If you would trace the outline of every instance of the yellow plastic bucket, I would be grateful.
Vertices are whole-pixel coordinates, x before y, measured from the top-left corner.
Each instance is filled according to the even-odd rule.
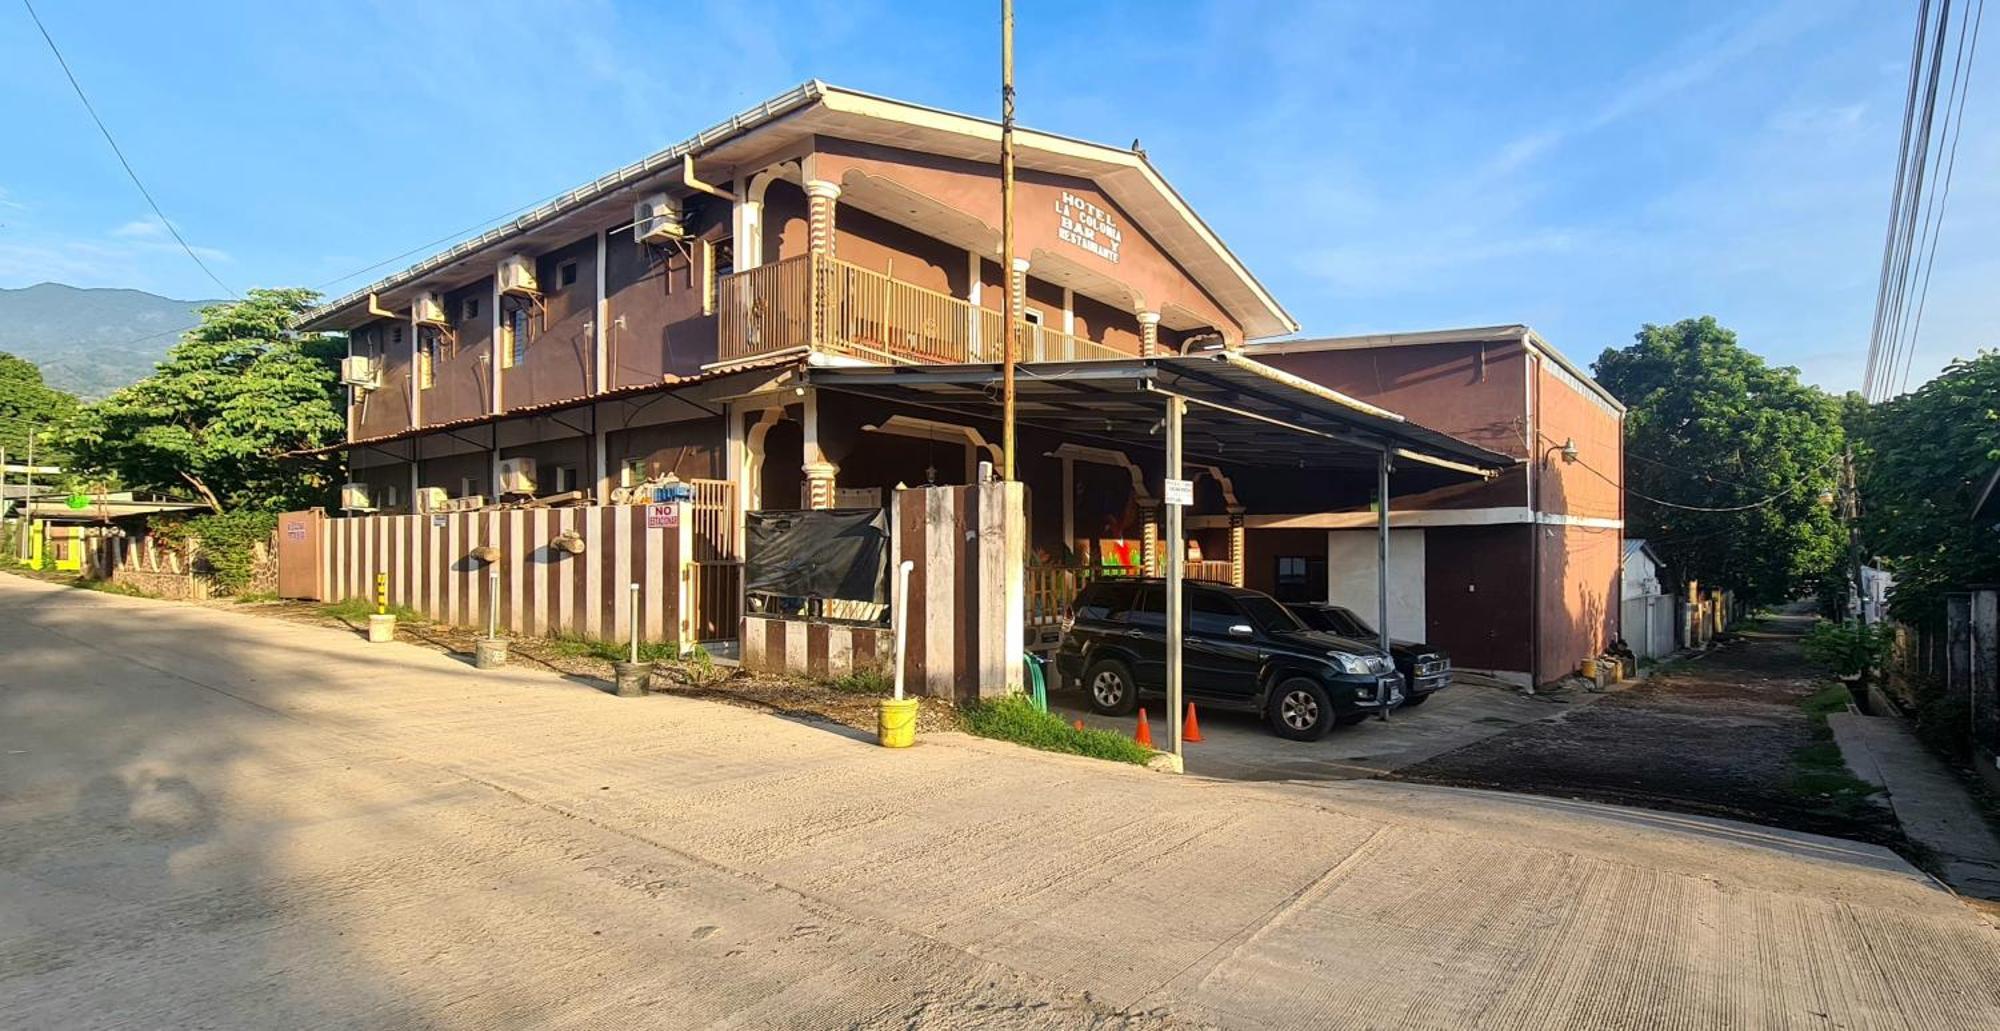
[[[900,699],[882,699],[879,704],[878,717],[878,741],[881,746],[891,748],[908,748],[914,743],[919,702],[915,697]]]

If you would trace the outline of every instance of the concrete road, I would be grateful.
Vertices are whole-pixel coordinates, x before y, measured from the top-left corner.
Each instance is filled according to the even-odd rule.
[[[1203,776],[1256,781],[1293,780],[1339,780],[1379,777],[1534,722],[1557,718],[1603,696],[1594,694],[1566,692],[1529,697],[1514,689],[1471,677],[1432,696],[1420,707],[1395,710],[1387,720],[1371,719],[1350,727],[1335,727],[1318,742],[1296,742],[1277,737],[1261,715],[1202,707],[1196,716],[1204,741],[1184,747],[1187,771]],[[1050,694],[1051,710],[1092,727],[1133,735],[1137,717],[1104,717],[1091,711],[1081,690],[1056,690]],[[1158,747],[1168,747],[1164,703],[1157,700],[1147,703],[1151,732]]]
[[[902,1027],[1744,1027],[1964,1029],[2000,1027],[2000,953],[1993,928],[1889,853],[1870,847],[1719,822],[1538,799],[1375,783],[1247,784],[1166,775],[944,734],[892,753],[833,729],[670,696],[627,700],[532,671],[484,674],[439,653],[216,610],[91,594],[0,575],[0,1013],[9,1027],[509,1027],[559,1025]]]

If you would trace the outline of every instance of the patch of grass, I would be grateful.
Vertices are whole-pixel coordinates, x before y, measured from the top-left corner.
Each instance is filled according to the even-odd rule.
[[[79,579],[72,586],[87,590],[132,597],[153,597],[137,587],[108,580]]]
[[[237,604],[257,604],[275,602],[281,600],[275,592],[250,592],[234,596],[233,601]]]
[[[1855,776],[1848,770],[1827,721],[1828,714],[1847,711],[1851,695],[1844,685],[1833,682],[1799,702],[1799,707],[1808,716],[1813,740],[1792,752],[1789,791],[1812,804],[1850,813],[1869,804],[1868,800],[1882,789]]]
[[[585,637],[580,635],[564,635],[550,639],[550,649],[560,655],[576,658],[596,658],[611,662],[624,661],[630,656],[629,643]],[[679,658],[678,647],[674,642],[640,642],[639,661],[652,663],[673,661]]]
[[[365,622],[368,616],[375,614],[376,608],[372,601],[360,598],[351,598],[320,606],[319,611],[325,616],[350,622]],[[421,623],[422,617],[412,609],[401,605],[391,605],[388,609],[389,614],[396,616],[399,622]]]
[[[1038,711],[1025,695],[1011,695],[966,706],[960,710],[961,725],[973,735],[1008,741],[1043,750],[1144,765],[1154,753],[1120,734],[1109,731],[1076,728],[1055,714]]]
[[[886,695],[893,692],[895,678],[890,670],[879,666],[855,670],[828,682],[827,686],[839,692],[866,695]]]

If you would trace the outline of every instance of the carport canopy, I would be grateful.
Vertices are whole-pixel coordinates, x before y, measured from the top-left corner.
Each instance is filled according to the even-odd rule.
[[[1016,365],[1016,423],[1165,452],[1165,480],[1182,481],[1184,453],[1205,461],[1277,470],[1376,473],[1379,648],[1389,654],[1387,575],[1391,470],[1401,463],[1421,469],[1426,486],[1489,478],[1518,460],[1414,423],[1398,415],[1227,350],[1190,355]],[[978,419],[992,419],[1001,405],[1004,371],[996,364],[810,367],[803,376],[808,385]],[[1183,593],[1185,542],[1181,507],[1169,502],[1165,514],[1165,600],[1167,725],[1176,763],[1182,755]],[[1376,705],[1385,720],[1392,701],[1378,680]]]

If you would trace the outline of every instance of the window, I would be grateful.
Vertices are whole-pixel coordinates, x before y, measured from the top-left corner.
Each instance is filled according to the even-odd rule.
[[[703,279],[704,314],[715,314],[719,304],[719,284],[721,277],[733,274],[733,241],[730,237],[718,240],[705,242],[703,246],[704,262],[702,273]]]
[[[1076,615],[1078,619],[1097,621],[1122,621],[1136,598],[1138,585],[1133,583],[1114,580],[1098,580],[1088,587],[1078,599]]]
[[[529,345],[532,339],[532,327],[529,309],[525,301],[510,301],[503,311],[502,333],[504,338],[502,352],[503,368],[511,368],[524,363]]]
[[[565,493],[577,489],[577,469],[573,466],[556,466],[554,470],[554,493]]]
[[[1038,327],[1045,325],[1046,314],[1038,309],[1023,309],[1021,318],[1029,324]]]
[[[1138,601],[1128,614],[1127,621],[1136,626],[1165,631],[1165,610],[1163,589],[1157,585],[1141,585]]]
[[[399,497],[396,485],[385,485],[380,489],[377,507],[382,508],[394,508],[398,503]]]
[[[482,494],[483,483],[479,477],[464,477],[460,480],[458,497],[464,498],[478,496]]]
[[[1238,597],[1248,616],[1258,625],[1268,632],[1294,631],[1305,629],[1302,623],[1286,608],[1267,597],[1255,594],[1246,594]]]
[[[400,346],[404,341],[404,331],[402,326],[397,326],[392,328],[390,337],[392,346]]]
[[[1243,613],[1229,597],[1218,591],[1195,589],[1187,592],[1187,610],[1184,624],[1188,630],[1205,635],[1217,636],[1226,635],[1230,626],[1248,622]]]
[[[621,463],[619,477],[620,487],[631,488],[647,480],[646,463],[644,459],[626,459]]]
[[[464,298],[461,305],[461,322],[468,322],[477,320],[480,314],[480,298],[476,296]]]
[[[557,271],[557,285],[559,289],[570,287],[576,283],[578,275],[578,263],[572,260],[561,263]]]
[[[418,332],[418,346],[416,356],[416,369],[419,389],[429,389],[435,385],[435,367],[443,356],[442,333],[436,326],[421,326]]]
[[[1276,575],[1272,595],[1282,601],[1312,601],[1324,598],[1327,580],[1326,558],[1309,556],[1281,556],[1276,559]]]

